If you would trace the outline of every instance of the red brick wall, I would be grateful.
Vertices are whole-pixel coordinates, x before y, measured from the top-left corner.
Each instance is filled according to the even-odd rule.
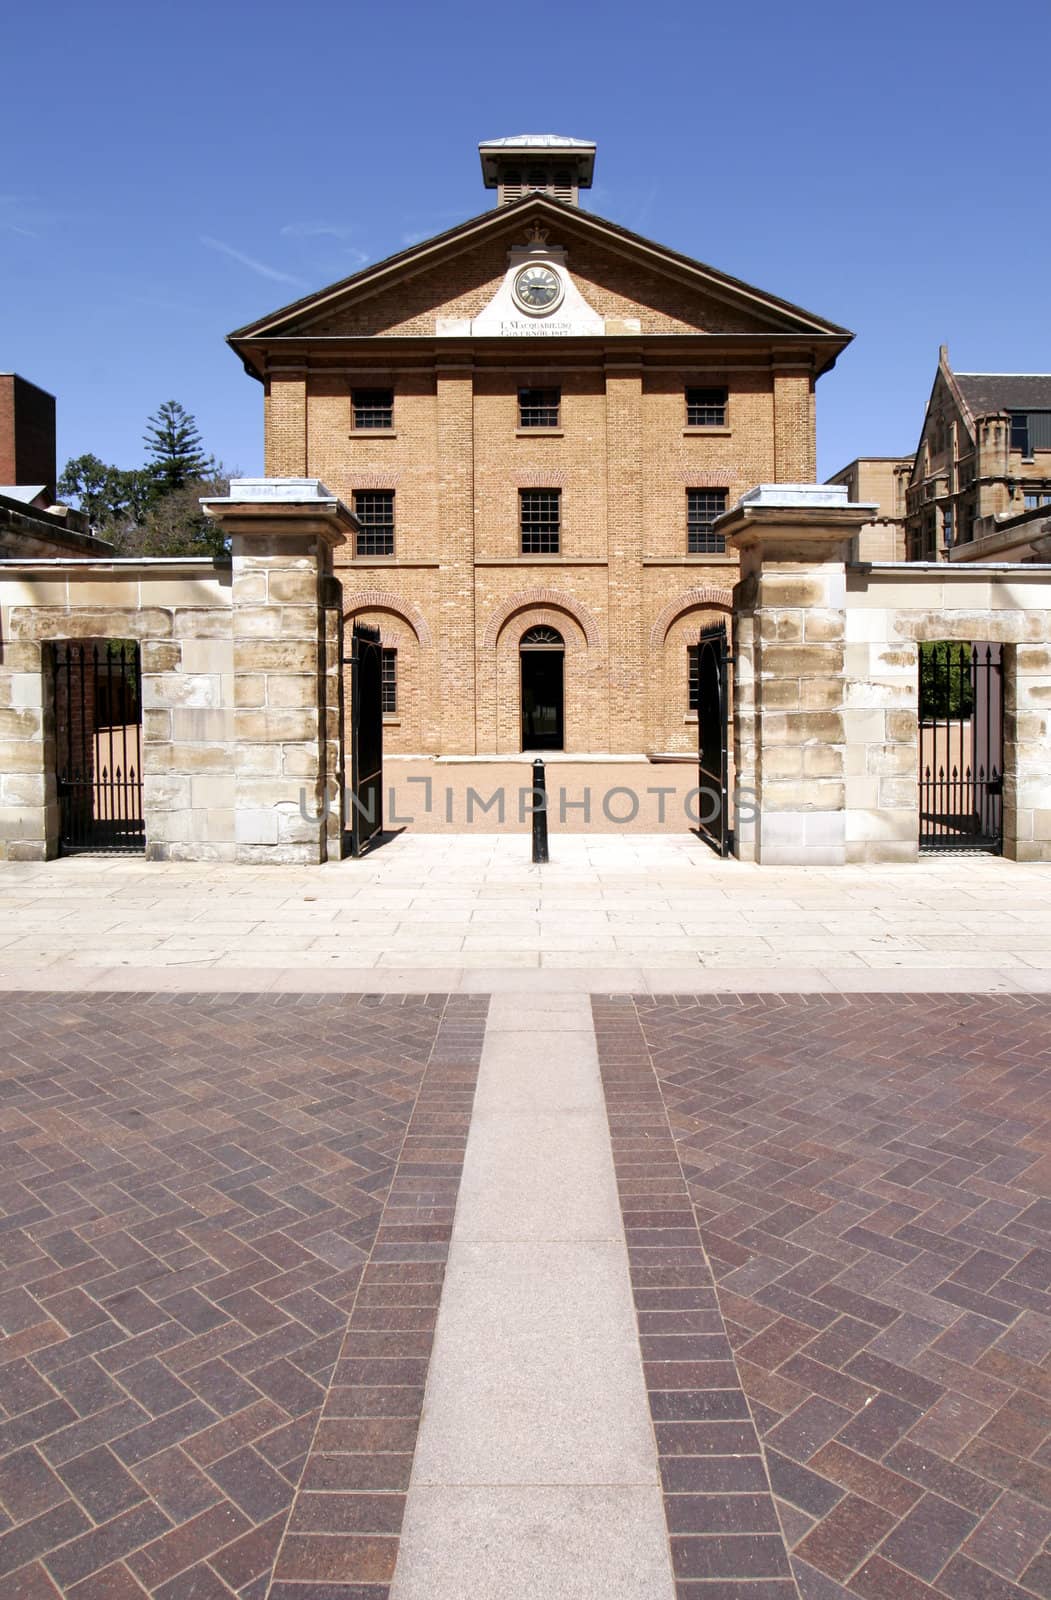
[[[44,484],[52,499],[56,492],[56,434],[54,397],[16,374],[0,374],[0,484],[13,485]]]

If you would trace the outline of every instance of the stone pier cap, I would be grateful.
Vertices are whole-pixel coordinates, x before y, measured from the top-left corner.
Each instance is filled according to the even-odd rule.
[[[332,546],[345,542],[348,533],[358,531],[360,524],[354,513],[317,478],[282,477],[278,478],[239,478],[231,480],[228,496],[201,499],[200,504],[207,515],[237,531],[247,531],[253,525],[261,532],[274,530],[274,525],[280,523],[282,533],[300,531],[309,534],[322,534]]]
[[[745,492],[734,506],[717,518],[713,527],[724,536],[728,549],[736,549],[745,557],[801,560],[846,560],[849,543],[860,527],[879,511],[875,503],[849,501],[846,485],[806,484],[760,484]],[[745,560],[743,575],[752,563]]]

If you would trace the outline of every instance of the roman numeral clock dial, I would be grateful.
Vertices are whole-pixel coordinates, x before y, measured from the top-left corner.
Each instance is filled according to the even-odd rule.
[[[563,285],[558,275],[549,267],[537,265],[522,268],[517,274],[513,282],[514,298],[522,309],[533,315],[545,313],[553,310],[562,299]]]

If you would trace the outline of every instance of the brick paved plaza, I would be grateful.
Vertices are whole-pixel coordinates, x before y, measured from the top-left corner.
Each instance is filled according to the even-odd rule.
[[[0,1595],[13,1597],[260,1596],[333,1574],[384,1584],[391,1575],[479,1050],[486,1002],[463,998],[329,1000],[220,997],[7,997],[3,1025],[3,1258],[0,1459]]]
[[[78,861],[6,869],[0,1063],[0,1600],[549,1600],[1046,1600],[1051,1593],[1051,941],[1046,870],[984,860],[838,873],[755,873],[668,841],[567,841],[542,874],[512,856],[516,841],[430,840],[345,867],[277,875]],[[733,964],[707,966],[708,927],[723,926]],[[387,942],[366,966],[368,928]],[[544,970],[552,945],[573,961]]]

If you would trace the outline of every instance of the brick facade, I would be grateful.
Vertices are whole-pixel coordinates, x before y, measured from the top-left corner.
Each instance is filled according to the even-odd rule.
[[[264,388],[267,474],[316,477],[351,507],[357,490],[394,491],[394,556],[356,558],[352,543],[335,555],[346,619],[378,624],[386,647],[397,650],[398,710],[387,719],[386,748],[392,754],[509,754],[523,747],[518,640],[542,621],[562,634],[565,645],[564,748],[571,752],[685,752],[696,747],[696,722],[688,707],[687,648],[703,623],[726,613],[737,572],[736,555],[687,553],[687,489],[722,489],[729,505],[756,482],[811,480],[815,469],[814,383],[851,336],[824,322],[563,204],[535,195],[465,225],[230,337]],[[512,252],[542,223],[556,259],[604,330],[589,336],[479,337],[470,326],[499,296]],[[520,553],[519,490],[556,488],[561,494],[561,542],[557,556]],[[520,429],[517,392],[524,387],[561,389],[558,427]],[[726,426],[688,428],[685,395],[688,385],[727,390]],[[392,428],[354,430],[354,388],[393,389]]]
[[[0,373],[0,485],[41,485],[47,500],[54,500],[56,493],[56,407],[54,397],[16,374]]]

